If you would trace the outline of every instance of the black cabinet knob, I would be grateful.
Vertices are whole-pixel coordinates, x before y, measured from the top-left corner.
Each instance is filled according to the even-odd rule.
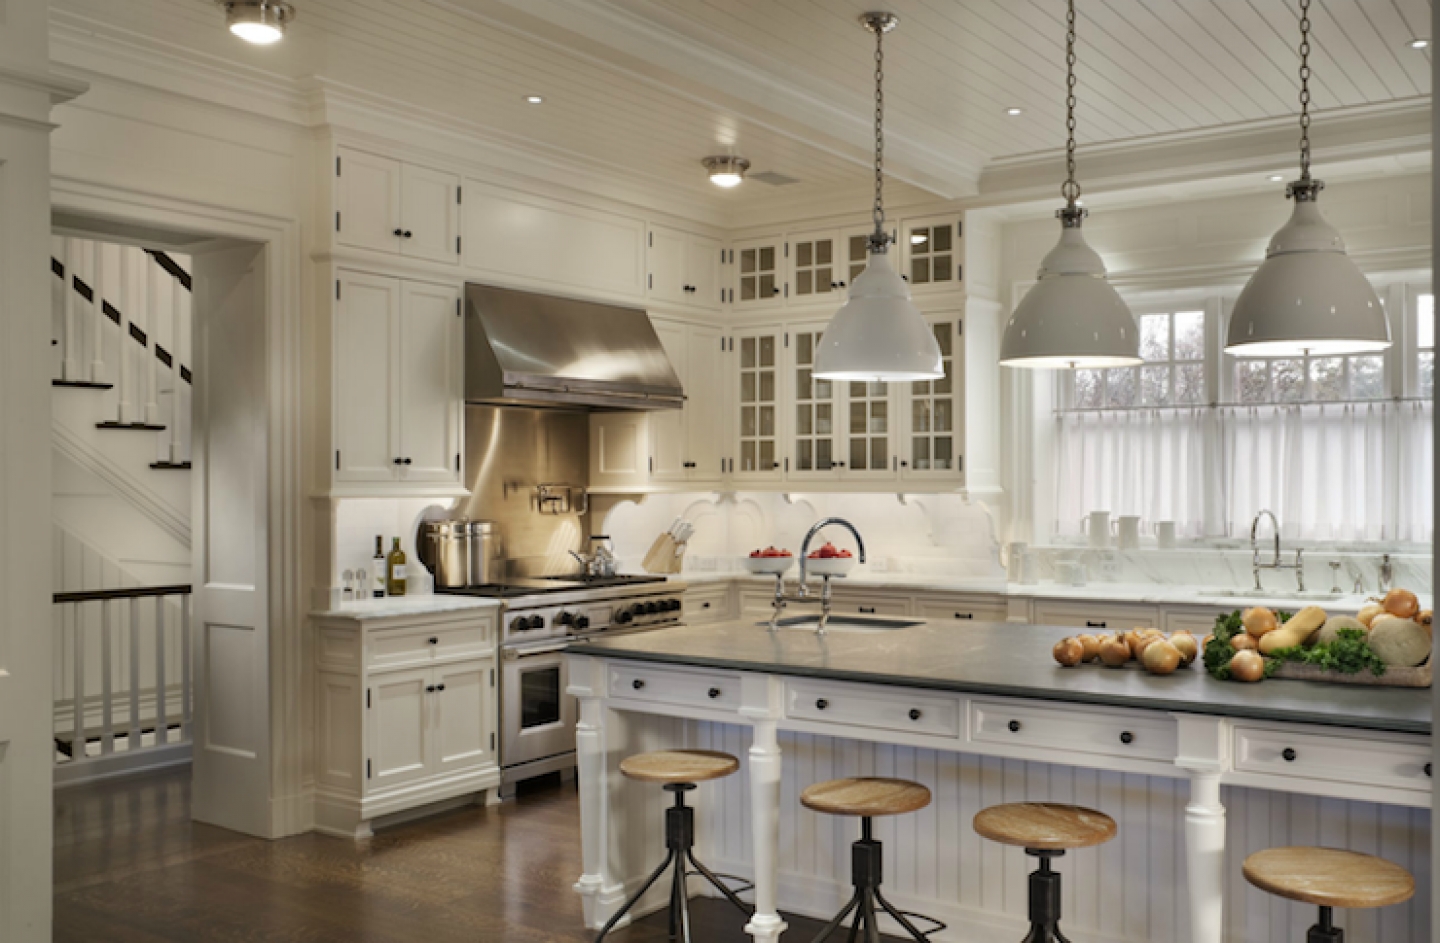
[[[909,718],[913,721],[918,721],[922,715],[922,711],[918,709],[911,709],[908,713]]]
[[[901,467],[908,467],[909,463],[905,459],[900,462]]]
[[[436,686],[436,691],[442,692],[445,690],[445,686],[443,683]]]
[[[1292,748],[1287,747],[1282,752],[1282,758],[1287,762],[1294,762],[1297,757],[1296,751]]]
[[[1125,731],[1120,734],[1120,741],[1124,744],[1128,745],[1134,742],[1135,737],[1133,733],[1129,731]]]
[[[780,294],[782,289],[778,287],[772,287],[772,294]]]
[[[433,693],[436,689],[434,685],[430,685],[426,687],[426,693]]]
[[[641,679],[636,679],[632,681],[632,689],[639,690],[645,687],[645,682]]]
[[[412,458],[407,457],[403,459],[402,464],[408,466],[412,464]]]
[[[816,700],[815,705],[818,710],[823,710],[827,709],[829,705],[827,700],[822,698]]]
[[[1011,720],[1008,724],[1008,729],[1012,732],[1018,732],[1021,728],[1021,722],[1017,720]]]
[[[396,465],[402,464],[402,460],[399,456],[393,459],[393,463]]]
[[[709,698],[714,699],[720,697],[721,693],[721,689],[713,687],[709,689],[708,694]]]
[[[1424,767],[1424,772],[1427,777],[1432,777],[1432,762],[1427,762]]]
[[[412,231],[406,230],[403,233],[404,238],[411,238],[413,235]]]
[[[438,645],[438,637],[431,637],[427,639],[429,645]]]
[[[403,237],[404,232],[401,228],[397,228],[393,231],[393,235],[397,237]]]

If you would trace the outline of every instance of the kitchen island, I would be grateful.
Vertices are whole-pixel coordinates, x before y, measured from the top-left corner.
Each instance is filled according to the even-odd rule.
[[[1330,844],[1379,853],[1428,878],[1431,713],[1428,691],[1273,681],[1254,685],[1214,682],[1197,666],[1163,678],[1136,669],[1060,668],[1049,655],[1052,644],[1073,629],[1019,624],[913,620],[902,628],[769,631],[751,619],[591,641],[570,648],[570,689],[581,701],[578,736],[585,870],[578,883],[589,926],[601,926],[660,853],[660,795],[619,777],[618,761],[639,750],[682,746],[729,750],[743,758],[742,775],[698,790],[701,858],[755,881],[756,912],[746,928],[756,940],[777,940],[785,927],[777,908],[825,917],[848,895],[847,846],[853,825],[801,810],[797,793],[811,782],[846,775],[893,775],[925,782],[936,800],[925,811],[876,824],[886,845],[888,894],[903,908],[929,913],[951,924],[939,940],[1019,939],[1025,926],[1023,857],[977,839],[969,821],[984,806],[1021,799],[1072,802],[1103,809],[1121,824],[1115,842],[1067,857],[1066,923],[1075,938],[1117,940],[1301,939],[1313,913],[1245,893],[1239,865],[1246,853],[1276,844]],[[1429,901],[1418,899],[1384,914],[1350,914],[1350,939],[1428,939]]]

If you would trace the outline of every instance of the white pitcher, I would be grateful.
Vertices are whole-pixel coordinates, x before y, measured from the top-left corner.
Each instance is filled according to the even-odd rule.
[[[1140,526],[1141,520],[1140,516],[1122,515],[1117,518],[1116,523],[1118,548],[1122,550],[1131,550],[1138,549],[1140,540]]]
[[[1091,548],[1102,549],[1110,545],[1111,530],[1110,511],[1093,511],[1086,517],[1081,519],[1081,531],[1088,536],[1088,543]]]
[[[1158,549],[1172,549],[1176,546],[1177,538],[1177,527],[1175,521],[1160,521],[1155,524]]]

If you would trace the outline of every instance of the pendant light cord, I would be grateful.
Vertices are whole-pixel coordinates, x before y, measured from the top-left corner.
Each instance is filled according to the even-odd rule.
[[[1311,145],[1309,133],[1311,122],[1310,108],[1311,96],[1309,85],[1311,70],[1308,60],[1311,49],[1309,39],[1311,24],[1309,13],[1311,0],[1299,0],[1299,23],[1301,39],[1298,49],[1300,60],[1298,73],[1300,81],[1299,101],[1300,105],[1300,136],[1299,140],[1300,160],[1300,178],[1287,185],[1287,196],[1298,201],[1313,201],[1324,186],[1323,182],[1312,178],[1310,173],[1311,157]]]
[[[1081,188],[1076,179],[1076,145],[1075,134],[1077,125],[1075,115],[1077,100],[1075,92],[1077,81],[1075,74],[1076,55],[1075,51],[1076,35],[1075,29],[1076,15],[1074,0],[1069,0],[1067,12],[1066,58],[1067,66],[1067,83],[1066,116],[1067,138],[1066,154],[1067,178],[1061,189],[1061,193],[1067,204],[1067,209],[1074,210],[1081,193]]]
[[[875,175],[874,179],[875,193],[872,213],[875,229],[869,240],[869,247],[872,252],[887,252],[889,238],[885,231],[885,219],[883,203],[883,160],[884,140],[883,129],[884,107],[883,82],[883,39],[886,29],[879,25],[872,27],[876,37],[875,62],[875,91],[874,136],[875,155],[874,164]]]

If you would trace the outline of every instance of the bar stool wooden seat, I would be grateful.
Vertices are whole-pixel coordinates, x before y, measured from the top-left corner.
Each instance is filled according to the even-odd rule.
[[[872,820],[874,816],[904,814],[922,809],[930,803],[931,791],[921,784],[905,780],[880,778],[845,778],[812,784],[801,793],[801,804],[816,812],[861,818],[862,837],[852,844],[852,881],[855,891],[848,903],[814,939],[813,943],[821,943],[839,928],[847,917],[855,913],[848,939],[876,943],[880,940],[877,906],[896,920],[915,941],[926,943],[929,934],[944,929],[945,924],[928,917],[900,911],[891,905],[880,892],[882,873],[882,843],[872,837]],[[911,919],[918,918],[935,926],[923,932],[916,928]]]
[[[973,820],[974,830],[984,838],[1004,844],[1022,847],[1026,854],[1039,859],[1039,867],[1029,875],[1029,913],[1031,928],[1023,943],[1070,943],[1058,928],[1061,914],[1061,875],[1052,869],[1050,862],[1070,849],[1089,847],[1105,843],[1115,837],[1118,829],[1114,820],[1104,813],[1080,807],[1051,803],[1013,803],[990,807],[978,813]]]
[[[666,809],[666,857],[639,889],[607,922],[596,937],[596,943],[600,943],[669,867],[673,867],[669,908],[669,940],[691,941],[686,883],[687,875],[701,875],[748,917],[753,911],[720,878],[696,858],[693,852],[694,830],[694,808],[685,804],[684,794],[697,788],[697,783],[722,778],[739,771],[739,759],[727,753],[702,750],[666,750],[633,755],[622,760],[619,767],[622,774],[639,782],[658,783],[675,796],[674,805]]]
[[[1405,868],[1375,856],[1341,849],[1318,847],[1282,847],[1259,851],[1249,856],[1243,864],[1244,877],[1255,887],[1284,898],[1315,905],[1319,908],[1318,922],[1308,930],[1307,943],[1343,943],[1343,931],[1333,925],[1333,908],[1361,909],[1382,907],[1404,902],[1414,896],[1415,884],[1413,877]]]

